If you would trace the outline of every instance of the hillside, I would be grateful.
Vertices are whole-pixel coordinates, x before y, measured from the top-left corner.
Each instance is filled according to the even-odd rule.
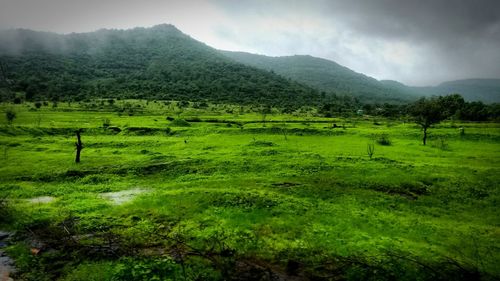
[[[465,80],[459,80],[446,82],[442,83],[436,87],[432,87],[432,89],[436,95],[441,95],[449,93],[458,93],[462,95],[466,100],[478,100],[486,102],[500,102],[500,79],[467,79]]]
[[[77,100],[95,97],[206,100],[237,103],[264,103],[285,106],[294,106],[319,101],[319,93],[311,88],[286,79],[274,74],[238,63],[224,56],[214,49],[189,37],[171,25],[159,25],[151,28],[136,28],[128,30],[100,30],[95,32],[64,35],[26,30],[9,30],[0,32],[0,60],[3,70],[0,76],[4,90],[8,87],[12,91],[25,92],[28,99],[72,99]]]
[[[329,60],[308,56],[297,55],[295,56],[272,57],[241,52],[236,52],[222,51],[223,54],[239,62],[255,67],[272,71],[276,73],[318,89],[327,93],[334,93],[340,95],[351,95],[356,97],[365,102],[371,102],[375,101],[380,102],[399,102],[412,100],[416,98],[411,91],[400,91],[399,89],[387,86],[375,79],[359,73],[355,72],[348,68]]]
[[[464,80],[460,80],[444,82],[437,86],[421,87],[413,87],[405,85],[396,81],[388,80],[379,81],[385,85],[385,86],[394,88],[411,95],[422,95],[426,96],[439,95],[446,95],[454,93],[457,93],[464,97],[465,100],[470,101],[480,101],[488,103],[496,103],[500,102],[500,79],[466,79]]]

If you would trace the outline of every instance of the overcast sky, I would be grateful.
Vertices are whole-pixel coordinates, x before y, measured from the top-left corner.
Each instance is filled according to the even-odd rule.
[[[379,79],[393,79],[412,85],[433,85],[443,81],[467,78],[500,78],[500,0],[273,0],[172,0],[0,0],[0,28],[25,28],[62,33],[93,31],[102,28],[130,28],[138,26],[147,27],[162,23],[171,23],[194,38],[218,49],[245,51],[273,56],[307,54],[332,60],[355,70]]]

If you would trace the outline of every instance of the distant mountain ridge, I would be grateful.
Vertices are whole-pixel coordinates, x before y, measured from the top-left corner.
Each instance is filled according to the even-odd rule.
[[[444,82],[434,87],[418,87],[408,86],[397,81],[389,80],[383,80],[379,81],[373,78],[357,72],[330,60],[304,55],[272,57],[241,52],[220,51],[225,55],[239,62],[252,66],[271,71],[316,88],[327,93],[331,93],[352,95],[366,101],[411,101],[421,96],[444,95],[455,93],[461,94],[466,100],[473,101],[477,100],[490,103],[495,102],[500,102],[500,79],[470,79]]]
[[[388,87],[374,78],[365,75],[354,71],[333,61],[306,55],[301,55],[277,57],[272,57],[241,52],[220,51],[225,55],[239,62],[252,66],[274,72],[283,76],[289,78],[316,88],[327,93],[334,93],[338,95],[352,95],[366,102],[381,101],[385,101],[400,102],[413,100],[418,97],[411,93],[406,93],[394,88]]]
[[[272,57],[241,52],[231,52],[217,50],[191,38],[172,25],[164,24],[148,28],[136,28],[125,30],[106,29],[85,33],[73,33],[65,35],[21,29],[0,31],[0,99],[8,92],[25,92],[28,99],[56,99],[60,98],[79,99],[96,97],[207,100],[219,102],[292,105],[314,105],[331,97],[348,95],[366,103],[405,103],[423,96],[459,93],[467,100],[480,100],[486,102],[500,102],[500,79],[473,79],[445,82],[435,87],[410,87],[396,81],[385,80],[380,81],[352,70],[335,62],[306,55]]]
[[[432,88],[433,94],[440,95],[451,92],[460,94],[467,100],[478,100],[486,102],[500,102],[500,79],[463,79],[465,80],[460,80],[444,82],[437,86]]]

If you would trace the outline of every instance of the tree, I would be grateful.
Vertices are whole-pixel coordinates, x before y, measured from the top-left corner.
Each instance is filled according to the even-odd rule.
[[[453,95],[441,96],[438,98],[442,108],[447,116],[449,117],[458,115],[461,109],[464,107],[465,103],[463,97],[458,94],[451,94]]]
[[[76,156],[75,161],[76,163],[80,163],[80,155],[82,148],[83,150],[83,145],[81,141],[81,137],[80,134],[82,130],[81,129],[76,131],[77,142],[75,143],[76,149]]]
[[[12,109],[7,109],[6,112],[6,118],[9,125],[11,125],[16,117],[16,112]]]
[[[427,131],[429,127],[442,121],[448,117],[447,114],[442,105],[439,98],[434,97],[430,98],[422,98],[417,101],[411,105],[410,109],[410,113],[414,119],[414,122],[421,126],[423,131],[423,145],[426,145],[427,135]]]

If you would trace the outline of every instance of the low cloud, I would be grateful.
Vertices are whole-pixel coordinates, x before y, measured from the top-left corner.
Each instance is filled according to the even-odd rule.
[[[0,28],[20,27],[65,33],[91,31],[101,28],[129,28],[137,26],[150,26],[161,23],[172,23],[189,35],[216,48],[246,51],[275,56],[280,55],[308,54],[333,60],[348,67],[379,79],[394,79],[413,85],[428,85],[447,80],[470,78],[500,78],[500,1],[492,0],[364,0],[312,0],[306,1],[286,0],[247,0],[233,1],[229,0],[161,1],[116,0],[102,1],[50,0],[40,1],[18,0],[4,0],[0,12]]]

